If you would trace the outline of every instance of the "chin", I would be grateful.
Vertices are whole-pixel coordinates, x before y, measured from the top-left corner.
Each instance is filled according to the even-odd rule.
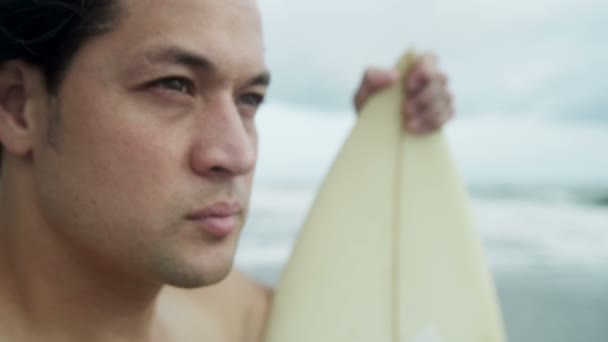
[[[199,270],[191,270],[194,272],[179,274],[176,278],[175,276],[165,281],[166,284],[180,288],[190,289],[208,286],[216,284],[220,282],[226,278],[232,269],[232,262],[228,266],[220,267],[214,265],[213,269]]]
[[[162,283],[180,288],[197,288],[212,285],[221,282],[229,274],[232,269],[234,260],[234,250],[221,249],[223,250],[207,251],[211,253],[203,253],[194,257],[189,258],[184,256],[170,255],[162,253],[156,256],[152,266],[157,280]]]

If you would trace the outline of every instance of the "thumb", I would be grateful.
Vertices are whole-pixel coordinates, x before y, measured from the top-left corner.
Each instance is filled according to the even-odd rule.
[[[391,70],[375,68],[370,68],[366,70],[360,86],[354,98],[354,104],[357,111],[360,111],[369,98],[380,90],[392,85],[399,77],[399,73],[395,70]]]

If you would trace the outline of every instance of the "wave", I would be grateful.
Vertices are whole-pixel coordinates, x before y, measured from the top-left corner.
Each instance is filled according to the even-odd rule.
[[[492,186],[470,186],[470,191],[471,197],[479,199],[516,199],[548,203],[566,203],[576,205],[584,205],[600,207],[608,207],[608,187],[586,187],[550,186],[533,186],[496,185]]]

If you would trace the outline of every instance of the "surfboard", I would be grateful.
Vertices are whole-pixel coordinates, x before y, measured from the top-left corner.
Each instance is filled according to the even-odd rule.
[[[402,129],[400,110],[403,93],[400,84],[396,84],[369,100],[326,177],[296,242],[290,258],[278,284],[266,336],[265,342],[500,342],[506,340],[494,287],[484,257],[479,237],[473,226],[466,191],[450,156],[446,142],[441,132],[425,136],[410,135]],[[410,53],[397,65],[405,75],[415,56]]]

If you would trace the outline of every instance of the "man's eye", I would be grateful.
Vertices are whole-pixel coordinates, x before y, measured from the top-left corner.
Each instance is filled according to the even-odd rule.
[[[194,86],[191,81],[183,78],[171,77],[173,78],[167,78],[156,81],[153,84],[153,86],[159,87],[164,89],[178,92],[186,94],[192,94],[194,90]]]
[[[261,95],[256,93],[249,93],[247,94],[241,95],[238,99],[238,104],[240,105],[244,105],[254,107],[258,107],[262,104],[264,100],[264,96]]]

